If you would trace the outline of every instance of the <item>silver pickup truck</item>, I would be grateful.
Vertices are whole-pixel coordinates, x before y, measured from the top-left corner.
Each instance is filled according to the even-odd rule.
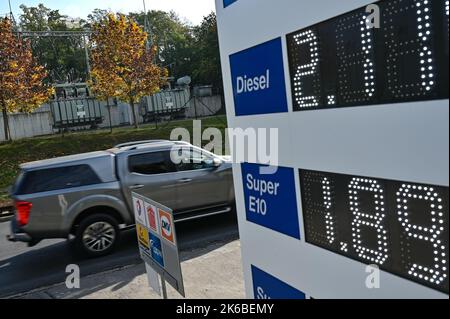
[[[231,212],[234,207],[234,193],[230,158],[215,155],[185,142],[163,141],[145,141],[118,145],[110,150],[44,160],[21,165],[21,172],[11,190],[11,196],[15,202],[16,212],[11,224],[11,233],[7,240],[27,242],[31,246],[46,238],[67,238],[74,236],[75,246],[85,254],[93,257],[105,255],[111,252],[117,243],[121,229],[134,224],[134,219],[131,192],[135,191],[173,209],[176,222],[212,215]],[[172,159],[175,150],[180,157],[177,162]]]

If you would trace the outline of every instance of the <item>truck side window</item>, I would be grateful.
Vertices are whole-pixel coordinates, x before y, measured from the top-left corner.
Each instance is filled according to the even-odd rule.
[[[178,171],[190,171],[194,170],[205,169],[213,167],[213,159],[207,154],[202,152],[195,149],[190,148],[188,149],[182,149],[182,160],[176,167]]]
[[[147,175],[161,174],[173,172],[175,171],[175,167],[170,158],[170,151],[162,151],[160,152],[154,152],[142,154],[133,155],[129,157],[129,168],[130,172],[135,173]]]
[[[28,171],[24,172],[17,189],[17,194],[29,194],[70,188],[97,184],[101,183],[101,180],[89,165],[83,164],[85,165],[78,165]]]

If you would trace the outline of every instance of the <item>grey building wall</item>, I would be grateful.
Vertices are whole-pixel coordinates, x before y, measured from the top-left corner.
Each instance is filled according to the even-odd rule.
[[[8,117],[11,136],[14,141],[21,138],[52,134],[53,133],[52,126],[52,119],[50,110],[48,105],[45,105],[39,109],[31,114],[23,113],[10,114]],[[4,120],[2,115],[0,113],[0,141],[5,141],[4,126]]]

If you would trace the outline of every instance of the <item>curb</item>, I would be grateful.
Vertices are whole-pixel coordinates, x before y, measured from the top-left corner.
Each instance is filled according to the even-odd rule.
[[[0,210],[0,223],[10,221],[14,214],[14,207],[10,206],[6,206],[8,207],[1,207]]]

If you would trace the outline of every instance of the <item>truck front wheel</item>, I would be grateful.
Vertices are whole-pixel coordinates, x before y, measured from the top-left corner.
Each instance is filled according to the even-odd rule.
[[[80,252],[89,257],[98,257],[110,254],[114,250],[119,238],[119,228],[117,220],[113,217],[105,214],[94,214],[83,219],[77,228],[75,236],[75,245]]]

